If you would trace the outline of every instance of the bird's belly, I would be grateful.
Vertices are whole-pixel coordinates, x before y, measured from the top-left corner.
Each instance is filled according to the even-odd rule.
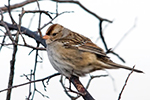
[[[69,62],[64,59],[62,54],[57,52],[60,52],[54,48],[48,48],[50,47],[46,48],[50,50],[47,50],[48,52],[47,51],[49,59],[51,63],[55,70],[56,70],[60,73],[68,77],[70,77],[73,69],[72,66],[75,66],[73,65]]]
[[[82,76],[86,76],[84,75],[88,73],[92,70],[94,70],[93,68],[95,67],[90,67],[95,65],[93,65],[96,58],[95,55],[92,54],[87,52],[82,52],[78,50],[70,49],[68,49],[60,47],[58,50],[58,48],[50,47],[46,48],[49,50],[47,50],[48,52],[48,56],[51,63],[54,68],[60,73],[64,74],[66,76],[70,77],[71,75]]]

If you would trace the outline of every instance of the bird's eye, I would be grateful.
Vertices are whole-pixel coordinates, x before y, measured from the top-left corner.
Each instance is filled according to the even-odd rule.
[[[56,36],[57,33],[53,33],[52,36]]]

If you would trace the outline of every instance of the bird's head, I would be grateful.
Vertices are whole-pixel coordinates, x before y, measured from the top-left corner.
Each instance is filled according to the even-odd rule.
[[[54,41],[62,38],[66,36],[69,32],[69,30],[65,28],[61,25],[57,24],[54,24],[52,25],[47,29],[45,37],[44,35],[43,38],[44,39],[46,40],[46,44],[49,44]]]

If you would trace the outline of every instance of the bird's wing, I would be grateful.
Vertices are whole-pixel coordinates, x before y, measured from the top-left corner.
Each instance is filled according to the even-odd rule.
[[[106,57],[106,53],[102,50],[104,49],[102,49],[93,43],[89,41],[79,46],[78,47],[79,50],[85,51],[97,54],[97,55],[104,56]]]
[[[57,40],[63,42],[64,46],[67,48],[75,48],[82,51],[94,53],[100,56],[108,57],[108,58],[110,57],[106,56],[106,53],[102,50],[104,49],[102,49],[95,44],[88,38],[82,35],[76,33],[75,32],[71,38],[69,37],[65,38],[67,37]]]

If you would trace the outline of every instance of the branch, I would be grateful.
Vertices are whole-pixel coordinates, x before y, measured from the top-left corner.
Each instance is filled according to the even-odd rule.
[[[125,60],[118,54],[113,51],[112,50],[111,48],[107,50],[106,53],[106,54],[111,53],[118,57],[121,61],[125,63]]]
[[[107,52],[108,49],[107,44],[106,44],[104,36],[103,37],[102,25],[103,20],[99,22],[99,30],[100,30],[99,34],[101,38],[103,43],[106,50]]]
[[[84,99],[85,100],[95,100],[85,88],[79,80],[79,78],[75,76],[72,76],[70,79],[73,84],[78,91],[78,92],[82,94],[82,96]]]
[[[133,25],[123,36],[118,42],[114,48],[113,47],[113,52],[120,44],[126,37],[136,26],[137,20],[137,19],[136,17]]]
[[[51,20],[52,18],[48,11],[42,10],[25,10],[24,14],[25,13],[43,13],[49,17]]]
[[[61,74],[60,82],[67,96],[70,97],[71,100],[77,100],[75,99],[79,96],[75,97],[73,96],[68,93],[68,91],[65,86],[63,82],[63,76]],[[71,85],[71,84],[70,83],[70,85]]]
[[[123,92],[126,86],[129,79],[129,78],[133,72],[135,67],[134,65],[132,70],[133,71],[131,71],[126,79],[125,83],[119,95],[118,100],[120,100]]]
[[[37,33],[38,32],[34,32],[22,26],[20,27],[20,31],[24,32],[22,33],[34,39],[38,42],[41,43],[45,48],[46,46],[45,40],[40,37]],[[9,23],[2,21],[0,21],[0,26],[3,26],[4,28],[4,24],[3,24],[4,22],[7,26],[9,30],[18,30],[18,29],[17,25],[13,25]],[[2,22],[3,22],[3,23],[2,24]],[[12,37],[12,39],[13,39],[13,38]]]
[[[78,1],[70,0],[50,0],[52,1],[62,3],[73,3],[78,5],[87,12],[95,17],[100,20],[106,21],[111,23],[113,22],[107,19],[105,19],[99,16],[95,13],[91,11],[84,6]]]
[[[86,89],[88,89],[90,84],[93,79],[103,77],[107,77],[109,75],[97,75],[95,76],[90,76],[90,78],[87,84]]]
[[[10,9],[15,9],[26,5],[37,1],[37,0],[26,0],[27,1],[23,1],[23,2],[12,5],[10,5]],[[5,12],[9,11],[8,10],[7,7],[0,7],[1,10]],[[38,1],[42,1],[40,0],[38,0]]]
[[[44,78],[32,81],[31,81],[21,84],[10,87],[6,89],[0,90],[0,93],[6,91],[10,89],[16,88],[22,86],[33,83],[43,81],[47,79],[50,79],[56,76],[60,75],[60,73],[55,73],[57,74],[54,74]]]
[[[32,48],[34,50],[38,50],[45,51],[46,49],[47,48],[39,47],[35,47],[31,45],[25,44],[14,44],[10,43],[6,44],[4,43],[0,43],[2,46],[6,45],[4,46],[12,45],[16,45],[25,47]],[[0,49],[1,51],[1,46]]]

